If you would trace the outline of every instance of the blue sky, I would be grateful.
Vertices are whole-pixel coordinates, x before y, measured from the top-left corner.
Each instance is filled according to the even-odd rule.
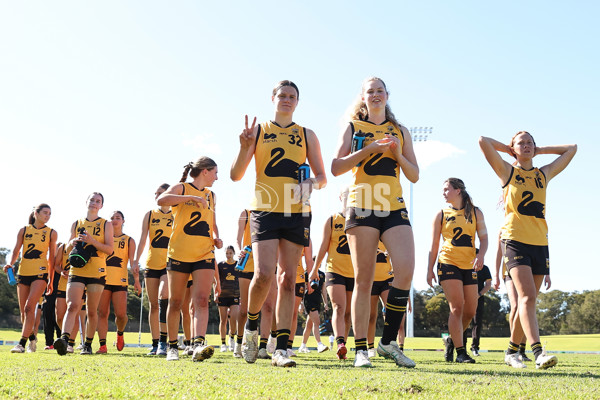
[[[433,216],[444,205],[440,189],[446,177],[459,176],[486,217],[489,234],[494,237],[502,223],[502,211],[495,207],[501,194],[500,184],[478,149],[477,139],[481,134],[506,141],[518,130],[529,130],[539,145],[577,143],[580,149],[569,167],[549,184],[547,209],[553,287],[562,290],[598,289],[594,255],[586,251],[596,245],[594,230],[600,221],[593,206],[600,192],[592,179],[596,166],[599,99],[597,4],[590,2],[508,2],[491,4],[479,2],[381,2],[369,9],[364,2],[210,2],[107,2],[93,4],[78,2],[3,2],[0,9],[0,170],[5,189],[0,199],[3,215],[0,231],[0,246],[12,248],[17,233],[34,205],[45,201],[52,206],[53,216],[49,223],[65,241],[72,221],[85,215],[85,198],[90,191],[101,191],[107,200],[101,215],[108,217],[113,209],[122,210],[126,217],[125,232],[138,239],[143,214],[153,206],[153,194],[158,184],[178,182],[184,164],[206,154],[219,164],[220,178],[213,187],[218,199],[217,222],[226,245],[235,241],[237,215],[248,204],[254,184],[252,166],[243,181],[235,184],[227,177],[246,113],[262,121],[272,118],[271,89],[278,80],[291,79],[300,86],[300,101],[294,121],[315,131],[321,142],[324,161],[328,172],[345,111],[359,92],[363,78],[373,75],[383,77],[390,91],[390,103],[398,119],[409,127],[428,126],[435,128],[428,142],[415,144],[422,177],[414,187],[414,228],[417,254],[414,284],[417,289],[425,288],[426,263]],[[348,174],[337,179],[330,175],[328,188],[313,195],[313,239],[318,245],[324,220],[337,209],[337,191],[351,179]],[[552,161],[552,156],[541,156],[534,161],[538,167]],[[486,265],[493,266],[494,245],[486,257]]]

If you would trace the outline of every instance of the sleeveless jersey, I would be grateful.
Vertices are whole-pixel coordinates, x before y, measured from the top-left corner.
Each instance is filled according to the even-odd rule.
[[[400,183],[400,168],[391,151],[389,150],[383,153],[371,154],[363,160],[359,166],[354,166],[352,170],[354,181],[349,190],[348,207],[371,210],[393,211],[406,208]],[[404,142],[403,133],[387,120],[380,125],[365,121],[355,120],[350,123],[352,134],[361,130],[365,135],[364,147],[377,140],[384,139],[386,134],[400,138],[400,147]]]
[[[326,271],[328,272],[335,273],[348,278],[354,278],[354,272],[346,235],[345,234],[345,219],[340,213],[336,213],[330,218],[331,228],[331,235],[328,250],[328,254]]]
[[[61,267],[66,271],[68,271],[70,267],[69,257],[69,253],[67,251],[66,253],[67,247],[67,246],[66,242],[63,246],[61,262]],[[68,277],[64,277],[61,273],[60,277],[57,290],[62,291],[66,291],[66,289],[68,281]]]
[[[537,168],[527,170],[517,167],[513,167],[508,181],[504,188],[504,197],[505,217],[501,239],[512,240],[531,245],[548,246],[548,229],[545,217],[546,189],[546,178],[543,172]]]
[[[255,158],[256,174],[255,195],[251,204],[251,210],[260,211],[267,211],[281,213],[295,213],[310,212],[310,206],[299,203],[293,203],[293,189],[298,183],[298,167],[306,161],[307,153],[306,129],[294,123],[287,127],[282,127],[271,121],[259,125],[256,139]]]
[[[230,264],[225,261],[218,263],[218,268],[221,288],[221,292],[220,297],[224,298],[229,297],[240,297],[238,276],[238,272],[235,270],[236,262]]]
[[[386,252],[387,251],[385,247],[381,241],[380,241],[378,245],[376,261],[374,278],[374,282],[385,281],[393,277],[393,272],[389,257]]]
[[[204,208],[191,201],[175,205],[171,207],[174,219],[173,229],[168,246],[168,257],[175,260],[183,262],[195,262],[214,258],[214,250],[213,229],[215,206],[215,200],[214,195],[207,187],[200,190],[190,183],[183,183],[183,195],[189,195],[202,197],[206,200],[208,207]]]
[[[148,231],[150,242],[146,263],[147,268],[153,270],[160,270],[166,268],[168,246],[173,227],[173,215],[171,211],[165,213],[160,209],[150,211],[148,221]]]
[[[476,255],[475,245],[476,223],[475,207],[472,213],[471,222],[467,222],[464,213],[464,208],[459,210],[450,207],[442,210],[441,227],[441,234],[444,240],[438,259],[438,263],[449,264],[464,270],[473,269],[473,261]]]
[[[124,286],[128,286],[128,271],[127,267],[129,260],[129,248],[130,238],[128,235],[122,234],[123,235],[114,238],[113,252],[106,260],[107,272],[106,281],[106,285]]]
[[[70,275],[91,278],[100,278],[106,276],[106,260],[107,254],[99,250],[92,246],[91,258],[85,266],[81,268],[70,268]],[[81,219],[76,222],[76,227],[75,232],[78,233],[79,228],[84,227],[88,235],[92,235],[99,243],[105,243],[105,225],[107,221],[105,219],[98,217],[94,221],[90,221],[85,218]],[[86,244],[86,248],[92,245]]]
[[[246,219],[242,243],[242,248],[248,246],[252,247],[251,243],[250,222],[250,212],[247,210],[245,210],[246,215]],[[253,254],[250,253],[243,272],[248,272],[246,273],[254,272]]]
[[[51,236],[53,230],[46,226],[39,229],[30,224],[24,227],[23,240],[23,246],[22,258],[18,270],[18,274],[24,276],[31,276],[44,274],[48,273],[48,252]]]

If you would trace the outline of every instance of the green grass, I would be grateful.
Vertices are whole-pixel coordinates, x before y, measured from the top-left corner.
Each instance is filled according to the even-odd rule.
[[[373,362],[375,368],[367,370],[352,368],[351,361],[339,362],[331,351],[319,355],[315,352],[297,357],[298,367],[293,369],[271,368],[269,361],[259,360],[253,366],[233,357],[230,353],[216,352],[213,358],[201,363],[192,363],[189,357],[181,357],[180,362],[167,362],[162,358],[144,356],[148,349],[128,348],[119,353],[111,344],[113,338],[109,335],[109,354],[88,356],[70,355],[60,357],[55,352],[41,350],[31,354],[10,354],[10,346],[0,346],[0,398],[21,399],[46,398],[178,398],[182,399],[243,398],[306,399],[314,398],[359,399],[369,398],[392,399],[402,397],[413,397],[422,399],[465,398],[518,398],[522,399],[563,398],[575,399],[600,398],[600,355],[559,354],[559,364],[550,370],[538,371],[530,364],[526,370],[516,370],[504,365],[502,353],[483,353],[475,365],[456,365],[443,362],[441,352],[408,351],[407,355],[418,363],[414,370],[399,369],[389,361],[377,357]],[[584,343],[598,342],[598,334],[573,337],[556,336],[548,338],[548,346],[558,343],[568,344],[571,350],[591,350]],[[418,339],[406,340],[407,347],[439,348],[440,339]],[[18,332],[0,331],[0,339],[18,339]],[[483,343],[505,347],[506,339],[486,339]],[[126,333],[129,342],[137,341],[138,333]],[[218,337],[210,337],[211,344],[219,344]]]

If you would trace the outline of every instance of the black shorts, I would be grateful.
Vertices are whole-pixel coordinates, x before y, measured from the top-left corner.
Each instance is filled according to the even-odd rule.
[[[316,311],[320,313],[321,309],[321,305],[320,302],[308,301],[304,300],[304,306],[306,314],[308,314],[313,311]]]
[[[107,290],[113,292],[119,292],[123,291],[127,292],[127,286],[113,285],[105,285],[103,290]]]
[[[379,296],[385,291],[390,289],[393,278],[383,281],[374,281],[372,286],[371,295],[372,296]]]
[[[549,251],[548,246],[542,246],[525,244],[517,241],[502,239],[502,249],[506,267],[509,271],[516,266],[521,265],[525,265],[530,267],[533,275],[549,275]]]
[[[446,280],[452,279],[456,279],[462,281],[464,286],[469,285],[478,284],[477,276],[477,272],[472,269],[462,269],[457,267],[453,265],[448,264],[438,263],[438,278],[439,282]]]
[[[30,286],[34,281],[39,280],[47,281],[48,275],[49,274],[42,274],[29,276],[17,274],[17,283],[20,284],[27,286]]]
[[[147,278],[160,279],[162,276],[167,274],[167,272],[166,267],[158,270],[152,269],[145,269],[144,272],[144,277]]]
[[[251,211],[250,225],[251,237],[251,242],[255,242],[274,239],[284,239],[293,243],[301,245],[305,247],[309,245],[310,233],[311,214],[307,215],[300,213],[289,214],[255,211]]]
[[[106,277],[96,278],[86,277],[82,277],[74,275],[69,275],[68,282],[69,283],[82,283],[86,286],[92,284],[96,284],[103,285],[103,287],[106,283]]]
[[[303,283],[296,283],[295,288],[295,296],[298,297],[302,298],[304,297],[305,289],[305,284]]]
[[[404,208],[392,211],[377,211],[350,207],[347,212],[345,227],[346,232],[351,228],[359,226],[368,226],[379,230],[380,235],[392,227],[404,225],[410,226],[410,223],[407,210]]]
[[[246,272],[240,271],[238,277],[240,279],[245,279],[252,280],[254,275],[254,272]]]
[[[186,287],[189,288],[192,286],[193,286],[193,280],[188,280],[187,285]]]
[[[234,306],[239,305],[239,297],[220,297],[219,295],[218,300],[218,306],[221,307],[230,307]]]
[[[325,285],[326,287],[334,285],[341,285],[345,286],[347,292],[352,292],[354,288],[354,278],[345,277],[339,274],[331,272],[326,272],[326,280]]]
[[[57,290],[56,293],[56,298],[66,298],[66,291]]]
[[[207,269],[215,269],[214,258],[193,262],[183,262],[168,258],[167,267],[165,268],[169,271],[174,271],[178,272],[191,274],[193,271]]]

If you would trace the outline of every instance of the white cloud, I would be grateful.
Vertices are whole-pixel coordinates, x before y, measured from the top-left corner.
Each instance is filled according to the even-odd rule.
[[[418,161],[419,167],[424,169],[431,165],[444,159],[465,153],[465,151],[458,148],[451,144],[429,139],[427,142],[415,142],[414,147],[415,153]]]

